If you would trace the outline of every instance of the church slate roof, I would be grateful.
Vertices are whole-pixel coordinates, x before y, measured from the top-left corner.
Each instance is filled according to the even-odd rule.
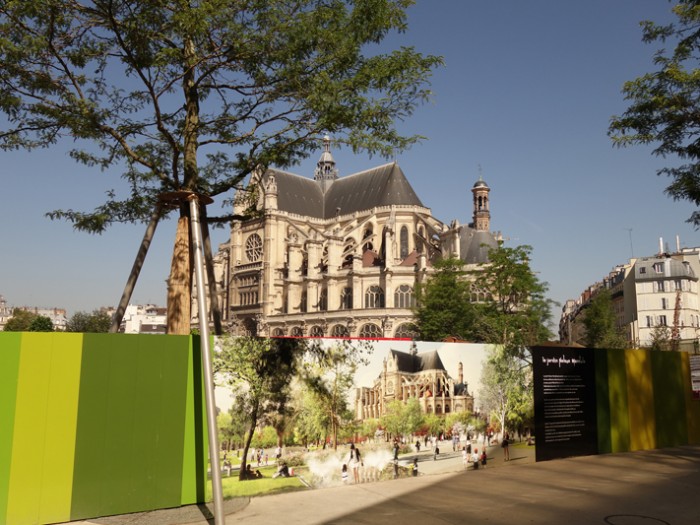
[[[421,354],[411,354],[395,350],[391,350],[391,357],[396,360],[398,371],[406,373],[415,373],[430,370],[446,370],[436,350]]]
[[[270,174],[274,175],[278,190],[278,210],[325,219],[333,218],[338,212],[343,215],[376,207],[396,205],[411,205],[424,207],[397,163],[393,162],[362,172],[335,180],[324,196],[318,183],[312,179],[275,169],[269,169],[266,173],[266,177]]]
[[[478,231],[468,227],[462,227],[460,233],[460,257],[466,264],[479,264],[488,262],[488,252],[489,248],[498,248],[498,242],[492,233],[485,231]]]

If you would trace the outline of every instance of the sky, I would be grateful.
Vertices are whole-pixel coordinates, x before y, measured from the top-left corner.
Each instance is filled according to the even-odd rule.
[[[502,233],[507,246],[531,245],[533,270],[549,287],[549,298],[562,304],[631,258],[657,254],[660,239],[673,250],[678,236],[681,247],[700,247],[698,232],[686,221],[695,208],[686,201],[675,202],[663,193],[670,180],[656,175],[658,169],[675,160],[655,158],[648,147],[615,148],[606,133],[611,116],[622,114],[627,106],[620,91],[624,83],[654,69],[653,56],[660,45],[642,43],[640,20],[672,21],[667,0],[589,0],[583,3],[557,0],[419,0],[409,11],[408,32],[388,38],[387,46],[414,46],[423,53],[444,56],[445,66],[436,70],[430,83],[434,98],[398,126],[404,134],[421,134],[426,139],[394,157],[424,204],[443,222],[470,223],[472,212],[471,186],[482,176],[490,188],[491,229]],[[69,314],[118,304],[146,225],[118,225],[99,236],[74,231],[69,223],[46,219],[45,213],[55,209],[91,210],[102,202],[107,191],[120,185],[119,170],[99,172],[75,163],[68,156],[68,143],[54,148],[31,152],[0,152],[0,206],[2,221],[0,232],[0,293],[9,305],[66,308]],[[164,305],[175,224],[169,221],[160,224],[131,302]],[[394,160],[363,156],[335,148],[332,152],[342,177]],[[311,177],[321,151],[290,170]],[[212,232],[213,245],[227,241],[227,229]],[[213,203],[209,215],[221,213],[220,203]],[[558,322],[560,307],[553,308],[554,322]]]

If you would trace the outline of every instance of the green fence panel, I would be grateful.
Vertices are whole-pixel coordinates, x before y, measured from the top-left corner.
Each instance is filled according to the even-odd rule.
[[[654,411],[656,418],[657,447],[662,448],[683,445],[688,443],[687,409],[685,398],[685,382],[683,377],[682,354],[675,352],[651,352],[652,378],[654,393]]]
[[[611,423],[610,392],[608,380],[608,351],[601,349],[594,349],[595,356],[596,410],[598,441],[598,453],[602,454],[612,452]]]
[[[13,440],[17,387],[19,372],[21,341],[21,333],[0,332],[0,523],[6,523],[7,508],[9,496],[10,472],[12,458]]]
[[[71,519],[108,515],[180,505],[183,469],[182,464],[186,418],[187,379],[190,345],[188,336],[172,336],[95,334],[86,336],[78,425],[77,449],[73,485],[74,498]]]
[[[610,435],[612,452],[625,452],[630,450],[630,425],[628,411],[628,403],[627,376],[624,351],[616,350],[609,350],[607,359],[610,412],[611,430]]]

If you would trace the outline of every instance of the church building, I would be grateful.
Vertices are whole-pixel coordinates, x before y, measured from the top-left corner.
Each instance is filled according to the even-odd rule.
[[[473,222],[465,226],[453,221],[449,226],[434,217],[415,192],[396,161],[341,178],[331,151],[331,140],[326,136],[313,179],[273,168],[255,175],[247,188],[237,190],[233,212],[240,216],[253,207],[253,218],[232,224],[224,301],[224,318],[233,334],[267,336],[390,338],[412,338],[416,335],[412,328],[415,287],[431,274],[434,261],[441,257],[458,257],[470,265],[486,262],[488,247],[498,246],[500,234],[490,232],[489,186],[481,179],[472,186]]]

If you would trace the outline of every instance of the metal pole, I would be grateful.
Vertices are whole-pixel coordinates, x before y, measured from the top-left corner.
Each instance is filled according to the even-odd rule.
[[[196,195],[192,194],[188,198],[190,202],[190,225],[194,254],[200,329],[202,357],[205,387],[206,408],[209,439],[209,454],[210,458],[215,525],[224,525],[223,502],[223,495],[221,479],[221,471],[219,461],[219,450],[214,391],[214,385],[209,341],[208,312],[205,293],[202,234],[199,216],[199,201]]]

